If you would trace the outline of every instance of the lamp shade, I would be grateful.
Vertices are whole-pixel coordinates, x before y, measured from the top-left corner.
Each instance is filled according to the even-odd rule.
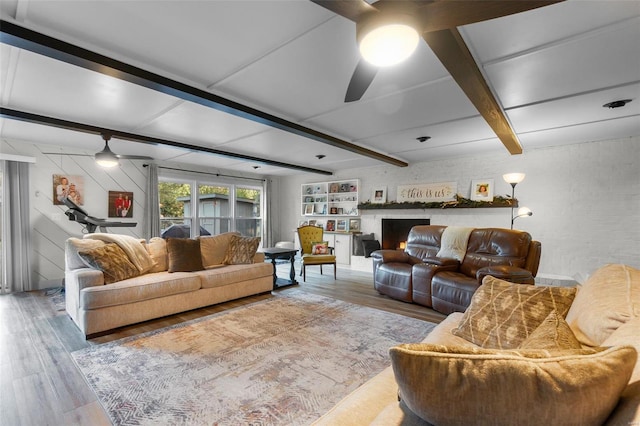
[[[530,208],[526,207],[522,207],[518,209],[517,216],[519,217],[528,216],[532,216],[533,214],[533,213]]]
[[[503,179],[508,183],[511,184],[517,184],[521,182],[525,178],[525,174],[523,173],[509,173],[503,175]]]
[[[379,67],[391,66],[406,60],[417,48],[420,37],[417,30],[418,26],[412,16],[400,14],[375,14],[372,18],[363,20],[357,24],[357,39],[362,57],[368,62]]]

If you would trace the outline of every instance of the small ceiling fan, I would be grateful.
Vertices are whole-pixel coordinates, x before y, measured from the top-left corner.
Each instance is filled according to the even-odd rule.
[[[101,135],[105,142],[105,146],[103,150],[92,155],[95,159],[96,163],[103,167],[110,168],[119,165],[119,159],[144,160],[153,160],[153,158],[148,156],[126,155],[115,154],[109,147],[108,143],[111,138],[111,134],[105,133]],[[79,156],[92,156],[87,154],[69,154],[65,153],[62,155]],[[52,155],[61,153],[48,152],[50,153],[42,153]]]
[[[357,101],[362,97],[374,79],[379,67],[394,65],[409,57],[422,37],[494,131],[511,154],[522,153],[522,148],[515,134],[497,102],[457,28],[461,26],[518,13],[564,1],[560,0],[535,1],[531,0],[433,0],[380,0],[372,4],[362,0],[310,0],[317,4],[356,23],[356,37],[362,57],[359,61],[348,85],[345,102]],[[377,57],[377,41],[389,48],[385,51],[395,54],[395,58],[388,59]],[[396,35],[409,47],[403,52],[404,44],[393,44],[381,34],[387,30]]]

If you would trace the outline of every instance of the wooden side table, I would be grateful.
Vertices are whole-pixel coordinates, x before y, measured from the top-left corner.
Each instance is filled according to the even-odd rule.
[[[265,255],[266,258],[270,259],[273,266],[273,290],[290,285],[297,285],[298,283],[295,279],[295,271],[294,264],[295,256],[298,251],[297,249],[277,248],[263,248],[262,251]],[[277,277],[276,270],[276,259],[289,259],[291,265],[290,270],[289,279],[281,278]]]

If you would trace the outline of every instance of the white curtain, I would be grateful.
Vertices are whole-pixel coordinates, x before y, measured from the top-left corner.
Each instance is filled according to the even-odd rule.
[[[265,213],[263,219],[263,225],[264,233],[262,245],[264,247],[273,247],[275,243],[274,243],[273,239],[272,218],[271,219],[272,211],[272,184],[270,179],[266,178],[263,183],[263,198],[265,205]]]
[[[29,194],[29,164],[24,162],[10,161],[4,161],[2,165],[2,275],[1,293],[27,291],[33,289],[31,274],[31,236]]]
[[[160,214],[158,188],[158,166],[154,164],[150,164],[148,167],[148,174],[146,190],[146,210],[147,214],[146,219],[144,233],[145,238],[148,239],[160,236]]]

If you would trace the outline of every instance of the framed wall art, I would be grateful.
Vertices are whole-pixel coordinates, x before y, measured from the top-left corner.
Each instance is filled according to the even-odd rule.
[[[493,179],[481,179],[479,180],[472,180],[471,185],[471,194],[470,199],[477,201],[493,201],[494,191],[493,192],[494,184]]]
[[[53,174],[53,205],[64,205],[62,200],[67,197],[77,205],[80,206],[84,205],[84,177],[77,175],[65,175]]]
[[[386,203],[387,196],[386,195],[386,191],[387,191],[386,187],[377,187],[373,190],[372,203],[379,203],[381,204]]]
[[[108,217],[131,218],[133,217],[133,192],[119,191],[108,191]]]

